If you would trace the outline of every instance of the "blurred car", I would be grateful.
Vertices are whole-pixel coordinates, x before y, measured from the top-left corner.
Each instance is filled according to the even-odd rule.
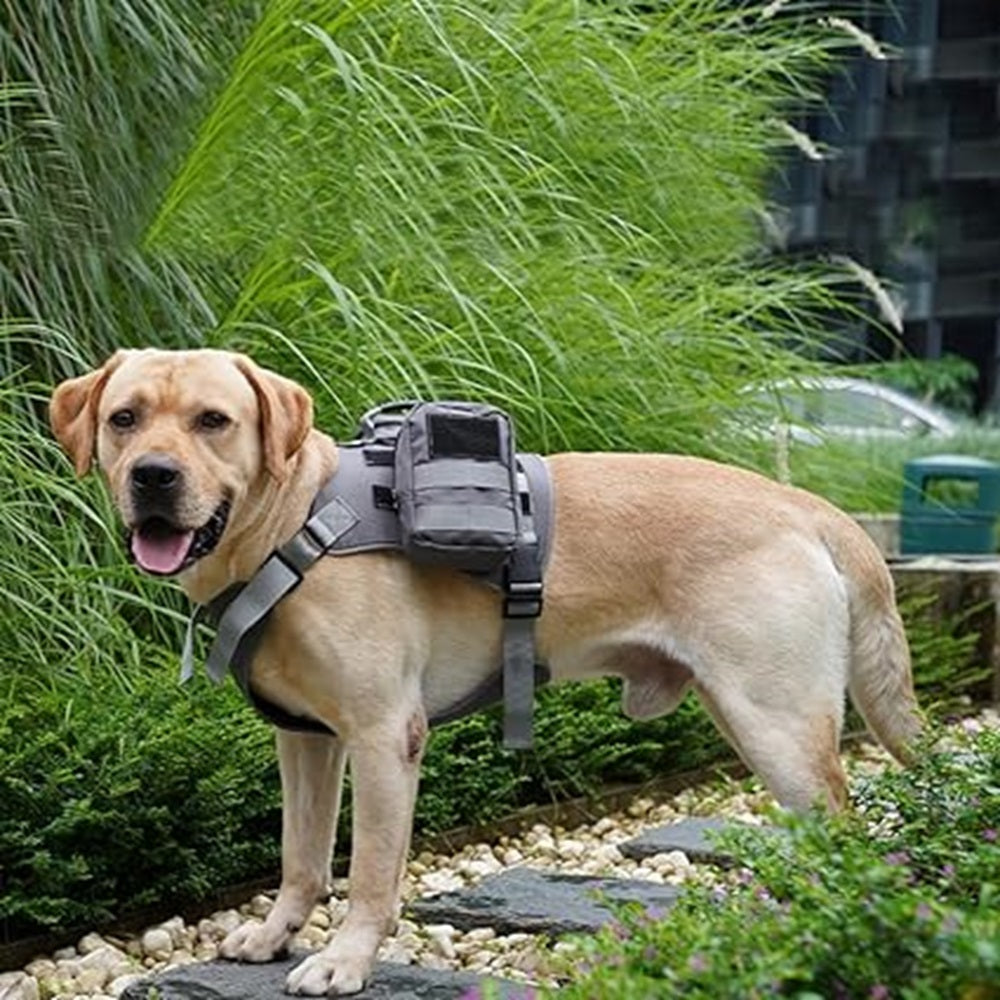
[[[968,428],[968,424],[954,417],[941,408],[924,402],[900,391],[878,383],[846,376],[813,376],[800,379],[789,379],[752,387],[746,391],[751,402],[747,426],[756,433],[773,434],[780,427],[787,427],[790,439],[816,445],[828,438],[912,438],[926,435],[945,438],[953,436]]]

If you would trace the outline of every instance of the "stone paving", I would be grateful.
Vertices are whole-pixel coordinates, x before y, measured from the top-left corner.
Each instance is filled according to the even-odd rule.
[[[483,878],[478,884],[417,899],[408,906],[406,915],[424,925],[430,934],[450,941],[453,931],[487,928],[497,935],[546,935],[553,938],[572,933],[592,932],[614,920],[613,905],[632,902],[659,913],[670,908],[680,889],[645,879],[567,874],[549,869],[519,866]],[[300,957],[255,967],[218,961],[186,965],[129,984],[121,995],[122,1000],[279,1000],[285,977]],[[464,996],[478,996],[486,978],[464,971],[413,966],[395,962],[379,962],[372,980],[358,1000],[380,1000],[391,997],[401,1000],[456,1000]],[[620,853],[644,859],[682,850],[706,863],[729,862],[714,849],[709,836],[727,825],[719,820],[689,819],[650,830],[619,845]],[[528,986],[489,976],[497,997],[515,1000],[532,995]]]
[[[283,991],[286,976],[303,956],[297,956],[286,960],[258,965],[235,966],[231,963],[218,961],[176,968],[131,986],[122,995],[122,1000],[274,1000],[288,997]],[[478,996],[486,980],[471,973],[448,970],[444,971],[392,963],[378,963],[364,992],[354,995],[360,1000],[454,1000],[463,996]],[[525,997],[526,987],[505,981],[492,979],[492,996],[499,1000],[518,1000]]]

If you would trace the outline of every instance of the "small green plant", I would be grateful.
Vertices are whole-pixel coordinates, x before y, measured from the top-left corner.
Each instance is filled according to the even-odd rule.
[[[970,702],[989,700],[993,668],[980,653],[983,615],[992,615],[992,601],[976,604],[959,613],[943,613],[939,607],[940,599],[932,588],[921,588],[899,596],[899,607],[905,623],[915,681],[923,709],[938,718],[951,711],[967,708]]]
[[[842,817],[775,817],[783,831],[763,836],[752,828],[722,838],[723,846],[744,865],[714,889],[689,889],[669,914],[626,911],[620,923],[578,945],[574,981],[559,990],[559,998],[634,1000],[663,997],[745,1000],[773,996],[812,1000],[943,1000],[996,1000],[1000,994],[1000,732],[987,731],[945,747],[924,746],[916,765],[908,771],[887,771],[857,786],[854,811]]]

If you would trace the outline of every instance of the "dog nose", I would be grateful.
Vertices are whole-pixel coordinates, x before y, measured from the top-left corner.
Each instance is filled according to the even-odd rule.
[[[138,494],[146,495],[170,493],[178,487],[181,479],[181,469],[169,455],[158,453],[150,453],[137,460],[131,471],[131,482],[133,490]]]

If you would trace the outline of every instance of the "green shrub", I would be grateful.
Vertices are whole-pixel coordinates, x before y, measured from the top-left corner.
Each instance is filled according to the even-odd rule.
[[[0,706],[0,920],[9,938],[46,928],[65,930],[108,921],[126,909],[152,903],[171,905],[204,898],[212,889],[276,868],[280,822],[277,770],[271,732],[242,707],[233,686],[218,691],[202,680],[183,690],[176,683],[175,664],[165,665],[155,649],[147,648],[147,671],[133,678],[130,692],[94,673],[87,684],[47,686],[42,682],[12,686]]]
[[[833,822],[827,817],[775,817],[786,833],[763,836],[752,829],[724,837],[721,843],[745,865],[722,886],[687,890],[670,916],[629,911],[620,924],[580,943],[585,962],[575,961],[575,981],[559,990],[560,998],[609,998],[635,1000],[666,996],[718,1000],[784,996],[807,1000],[850,998],[921,1000],[995,1000],[1000,994],[1000,735],[994,730],[946,751],[927,748],[913,770],[889,771],[856,785],[857,810]]]
[[[899,596],[899,607],[906,626],[907,637],[910,648],[914,678],[924,710],[939,717],[950,711],[967,709],[970,703],[986,703],[992,696],[992,683],[995,667],[981,657],[982,634],[980,630],[983,617],[994,614],[991,603],[975,605],[957,614],[944,614],[937,610],[938,598],[932,590],[921,589]]]

